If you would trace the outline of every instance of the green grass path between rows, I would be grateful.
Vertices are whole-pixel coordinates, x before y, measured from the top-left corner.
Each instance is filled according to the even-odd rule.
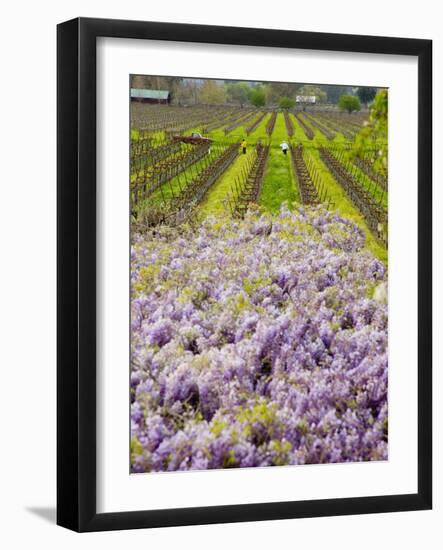
[[[245,154],[240,153],[233,163],[210,189],[200,207],[200,214],[205,218],[212,215],[230,215],[229,209],[225,202],[227,195],[231,192],[231,188],[234,184],[235,178],[239,176],[253,154],[253,149],[249,148]]]
[[[284,141],[289,143],[283,113],[278,113],[274,130],[271,137],[271,146],[262,189],[259,202],[261,206],[273,213],[278,212],[282,203],[286,201],[290,207],[296,201],[300,200],[292,165],[291,154],[289,150],[286,156],[283,153],[279,145]]]

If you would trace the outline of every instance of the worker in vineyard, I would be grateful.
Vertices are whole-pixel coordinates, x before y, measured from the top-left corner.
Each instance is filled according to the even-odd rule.
[[[241,144],[242,152],[244,154],[246,154],[247,143],[245,139],[244,138]]]
[[[289,150],[289,146],[286,142],[282,142],[280,145],[280,149],[281,148],[284,155],[288,154],[287,153],[288,148]]]

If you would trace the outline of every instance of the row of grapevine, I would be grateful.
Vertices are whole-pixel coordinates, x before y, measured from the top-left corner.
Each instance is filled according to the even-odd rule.
[[[238,215],[242,217],[246,214],[248,208],[251,203],[257,203],[259,199],[269,153],[269,146],[259,143],[254,151],[254,155],[244,171],[242,171],[240,175],[236,177],[230,191],[226,198],[229,209],[232,215]]]
[[[364,217],[369,228],[378,239],[382,241],[387,245],[387,211],[374,198],[369,191],[360,184],[353,175],[349,173],[339,161],[335,157],[329,149],[325,147],[320,147],[320,156],[336,180],[342,187],[351,201]]]
[[[322,203],[328,208],[333,204],[328,195],[326,187],[312,161],[306,161],[304,148],[302,144],[295,146],[291,144],[291,148],[292,160],[302,204],[310,205]]]

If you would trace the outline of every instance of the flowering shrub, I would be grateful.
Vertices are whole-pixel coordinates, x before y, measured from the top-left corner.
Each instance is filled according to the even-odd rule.
[[[364,250],[364,234],[355,224],[320,208],[290,212],[283,207],[278,217],[249,211],[244,221],[209,219],[198,230],[158,228],[153,233],[134,237],[131,260],[132,314],[131,418],[132,422],[131,470],[137,472],[387,460],[387,301],[374,299],[377,289],[386,283],[385,266]]]

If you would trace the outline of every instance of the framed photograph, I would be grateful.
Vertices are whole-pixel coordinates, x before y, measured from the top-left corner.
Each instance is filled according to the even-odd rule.
[[[58,25],[58,472],[57,523],[76,532],[430,509],[432,505],[432,317],[431,313],[432,253],[432,44],[430,40],[79,18]]]

